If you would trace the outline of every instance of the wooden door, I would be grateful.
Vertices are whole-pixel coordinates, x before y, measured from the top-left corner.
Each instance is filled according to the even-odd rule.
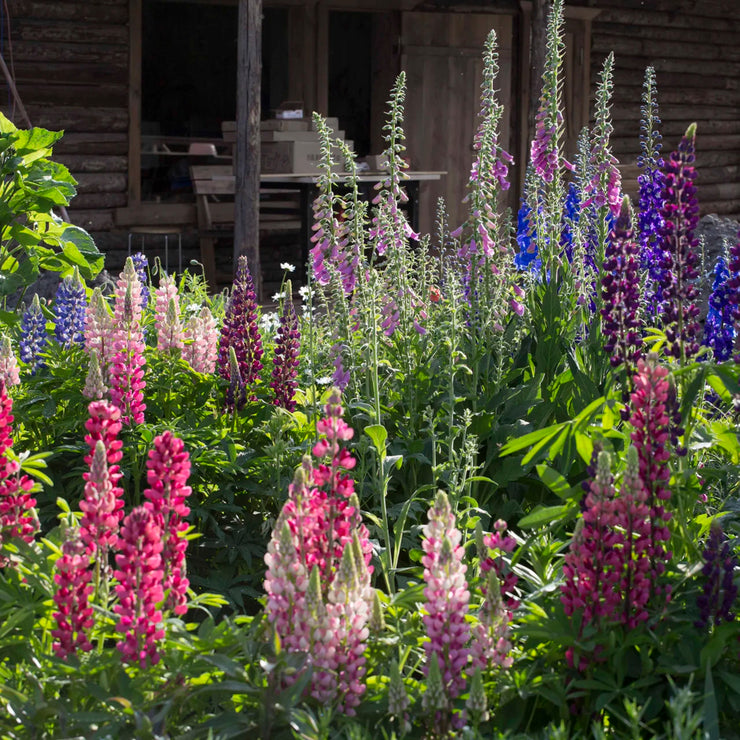
[[[441,195],[445,200],[451,228],[456,228],[465,217],[465,205],[462,201],[466,193],[474,152],[472,147],[474,134],[478,125],[483,46],[490,30],[494,27],[497,35],[500,72],[498,78],[499,99],[506,106],[501,126],[501,145],[510,150],[510,111],[512,62],[512,17],[500,14],[407,12],[402,14],[401,64],[407,75],[407,92],[405,110],[405,125],[407,152],[414,170],[448,172],[441,181],[422,183],[420,195],[420,224],[422,233],[433,232],[437,200]]]

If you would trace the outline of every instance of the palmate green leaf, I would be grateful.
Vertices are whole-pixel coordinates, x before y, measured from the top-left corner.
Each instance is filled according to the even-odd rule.
[[[580,488],[570,486],[567,480],[558,472],[544,463],[536,465],[537,473],[544,484],[561,499],[566,500],[573,498],[575,494],[579,492]]]
[[[388,436],[386,428],[379,424],[376,424],[365,427],[364,432],[371,439],[380,459],[384,459],[386,449],[385,444]]]
[[[519,437],[513,438],[503,445],[500,451],[500,456],[503,457],[523,450],[539,442],[544,438],[553,438],[565,425],[568,422],[535,430]]]

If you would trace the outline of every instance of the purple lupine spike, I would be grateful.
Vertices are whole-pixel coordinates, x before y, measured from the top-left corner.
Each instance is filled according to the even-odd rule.
[[[639,247],[634,237],[629,206],[629,197],[624,197],[622,208],[606,246],[605,255],[601,279],[601,289],[603,304],[601,311],[605,341],[604,349],[609,354],[612,367],[623,365],[631,372],[637,359],[640,355],[640,348],[642,343],[638,313],[640,300],[639,291],[639,282],[637,278]]]
[[[298,321],[292,299],[292,291],[288,282],[288,287],[276,339],[274,354],[271,386],[275,395],[273,403],[291,412],[295,410],[296,404],[294,398],[297,385],[297,369],[299,364],[300,342],[300,332],[298,326]]]
[[[80,279],[79,271],[75,268],[74,275],[65,277],[59,285],[56,293],[54,310],[55,316],[55,336],[58,343],[64,347],[69,347],[73,344],[84,344],[85,339],[84,335],[87,305],[85,290],[84,286]]]
[[[733,307],[729,300],[729,289],[730,273],[724,258],[719,256],[715,265],[714,278],[712,289],[709,299],[709,308],[704,328],[704,337],[701,344],[712,348],[715,360],[721,362],[730,358],[736,333],[733,320]]]
[[[148,304],[150,293],[148,285],[148,268],[149,266],[148,259],[145,254],[141,252],[138,252],[131,255],[135,270],[141,284],[141,306],[143,310]]]
[[[661,243],[665,254],[661,282],[663,301],[660,308],[667,341],[666,350],[682,364],[698,353],[699,345],[697,339],[700,327],[698,320],[699,309],[694,301],[698,292],[693,282],[698,275],[696,267],[697,261],[696,248],[699,241],[693,236],[700,216],[694,181],[696,174],[694,167],[696,124],[691,124],[676,150],[671,155],[667,164],[663,193],[664,200],[663,215],[664,222],[661,234]]]
[[[227,380],[231,378],[229,355],[230,347],[234,350],[243,385],[248,388],[253,386],[257,380],[262,366],[261,359],[263,354],[262,341],[258,326],[258,307],[254,285],[246,257],[242,255],[238,260],[237,271],[232,290],[227,306],[219,342],[218,361],[218,373]]]
[[[33,376],[39,368],[45,367],[45,363],[40,356],[48,341],[46,330],[46,320],[42,311],[38,295],[35,294],[31,304],[23,313],[21,321],[21,334],[19,342],[20,358],[28,367]]]
[[[737,559],[734,555],[727,537],[718,521],[713,521],[710,530],[710,534],[703,552],[704,565],[702,571],[704,582],[702,593],[696,598],[701,615],[694,625],[700,629],[704,629],[711,624],[718,625],[723,621],[728,622],[734,619],[732,609],[738,593],[737,587],[734,583],[734,572],[738,564]]]

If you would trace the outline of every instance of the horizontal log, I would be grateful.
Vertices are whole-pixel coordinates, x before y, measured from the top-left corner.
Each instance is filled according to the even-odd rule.
[[[18,91],[25,105],[39,104],[44,105],[95,106],[117,108],[124,108],[129,104],[128,85],[62,84],[46,84],[24,83],[18,85]]]
[[[115,208],[126,206],[127,202],[127,193],[97,193],[79,194],[73,199],[72,204],[75,208],[80,209]]]
[[[128,163],[127,157],[123,156],[107,156],[80,154],[73,155],[65,154],[56,154],[54,159],[65,165],[73,173],[96,173],[113,172],[118,173],[127,171]]]
[[[17,86],[28,82],[39,83],[71,83],[119,84],[128,85],[129,79],[128,69],[125,64],[114,66],[110,64],[77,62],[55,62],[51,64],[46,62],[28,61],[16,61],[14,65],[14,75]]]
[[[709,88],[715,90],[740,90],[740,80],[723,75],[719,76],[715,74],[711,75],[686,72],[661,72],[657,75],[658,102],[662,100],[662,92],[669,89],[702,88]],[[622,87],[638,87],[642,90],[644,79],[644,68],[631,68],[615,67],[613,78],[615,91],[619,92]],[[591,87],[594,89],[599,78],[600,69],[594,68],[591,71]]]
[[[643,6],[638,9],[625,9],[620,3],[619,7],[602,9],[594,23],[594,27],[597,31],[602,24],[617,23],[624,23],[636,26],[652,26],[673,27],[683,29],[701,29],[722,31],[733,30],[740,31],[737,19],[732,15],[721,18],[708,17],[696,14],[678,13],[673,8],[669,12],[648,10]]]
[[[718,74],[718,62],[711,60],[704,60],[687,57],[676,59],[649,53],[644,55],[621,55],[615,59],[615,68],[638,69],[643,72],[647,66],[655,66],[658,85],[660,85],[660,76],[665,72],[701,74],[712,76]],[[723,76],[737,77],[740,73],[740,63],[727,61],[721,65],[720,71]],[[607,53],[597,54],[593,52],[592,57],[592,68],[600,68]]]
[[[720,215],[726,216],[740,220],[740,200],[708,201],[704,201],[700,200],[700,213],[703,215],[713,213]]]
[[[79,185],[77,185],[78,193],[116,193],[126,191],[127,185],[127,178],[126,174],[116,173],[82,173],[74,175]]]
[[[672,88],[665,85],[658,90],[658,99],[660,111],[664,106],[675,105],[683,105],[687,110],[697,105],[707,105],[721,108],[730,107],[736,112],[740,106],[740,90],[716,90],[711,87],[711,80],[707,79],[704,86],[693,88]],[[623,107],[627,103],[634,103],[639,108],[643,86],[632,86],[622,85],[615,87],[613,100],[615,106]]]
[[[55,106],[51,107],[33,105],[27,107],[29,116],[34,125],[53,130],[60,130],[89,133],[100,132],[128,132],[128,110],[120,108],[93,108],[62,106]]]
[[[23,23],[19,24],[13,35],[20,41],[35,42],[50,42],[73,43],[81,45],[88,44],[107,44],[123,46],[127,46],[129,41],[129,31],[126,25],[118,24],[103,24],[99,23],[87,24],[58,22],[51,24],[44,20],[24,19]]]
[[[722,183],[706,185],[701,185],[697,186],[697,193],[700,200],[714,201],[717,200],[740,200],[740,182],[734,182],[732,183]]]
[[[97,4],[93,2],[63,2],[59,0],[14,0],[11,4],[13,8],[12,17],[17,21],[23,18],[30,18],[48,20],[82,21],[87,22],[92,21],[127,24],[128,20],[128,10],[127,3],[120,0],[105,4]]]
[[[83,228],[91,232],[100,231],[108,231],[113,229],[115,225],[114,220],[114,211],[109,209],[75,209],[73,206],[68,209],[68,213],[70,222]]]
[[[719,151],[725,153],[730,152],[734,154],[734,150],[740,150],[740,134],[730,135],[720,135],[702,136],[700,133],[697,138],[697,147],[701,153],[701,157],[704,158],[706,153]],[[612,149],[615,154],[619,154],[627,152],[632,153],[636,156],[639,149],[639,142],[636,136],[631,137],[612,137],[611,142]],[[737,155],[740,160],[740,152]]]
[[[737,8],[735,0],[704,0],[692,3],[698,9],[691,11],[677,9],[677,0],[649,0],[651,9],[658,11],[664,11],[674,14],[682,13],[692,16],[697,16],[721,19],[732,17],[733,13]],[[645,9],[646,4],[645,0],[603,0],[597,4],[601,6],[610,6],[625,11],[634,9],[639,10]]]
[[[694,43],[688,40],[681,42],[657,41],[632,37],[624,37],[611,34],[595,34],[593,38],[592,53],[608,53],[612,50],[617,58],[623,55],[638,56],[649,56],[655,58],[664,57],[678,59],[685,59],[690,52],[691,59],[740,61],[740,49],[733,47]]]
[[[128,133],[65,133],[61,140],[54,147],[55,155],[64,155],[83,154],[87,156],[102,154],[113,155],[126,155],[128,151]]]
[[[737,108],[722,108],[717,106],[688,104],[684,105],[660,105],[661,117],[665,120],[687,120],[693,121],[726,120],[733,121],[738,119]],[[614,120],[633,120],[639,117],[639,102],[634,109],[629,106],[612,106],[612,116]]]
[[[197,224],[196,203],[174,203],[170,204],[148,203],[140,203],[126,208],[117,209],[115,213],[116,223],[121,228],[137,225],[141,226],[150,225],[184,225]]]
[[[18,40],[13,42],[13,52],[15,61],[22,61],[26,60],[51,63],[62,62],[104,63],[108,62],[117,67],[128,65],[129,49],[121,46],[113,46],[102,44],[91,44],[57,43],[25,41]]]
[[[613,22],[609,23],[601,22],[595,32],[599,35],[619,36],[658,41],[667,41],[685,44],[688,38],[691,45],[705,45],[736,46],[736,34],[726,26],[722,29],[710,29],[693,28],[688,35],[685,29],[670,25],[662,27],[654,24],[648,25],[643,25],[626,22],[617,23]]]

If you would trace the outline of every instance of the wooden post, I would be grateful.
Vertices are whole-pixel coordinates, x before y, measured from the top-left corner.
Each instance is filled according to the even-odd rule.
[[[239,0],[238,13],[238,37],[235,177],[234,271],[239,255],[246,255],[259,300],[262,294],[262,281],[259,246],[260,133],[261,103],[261,68],[262,0]]]

